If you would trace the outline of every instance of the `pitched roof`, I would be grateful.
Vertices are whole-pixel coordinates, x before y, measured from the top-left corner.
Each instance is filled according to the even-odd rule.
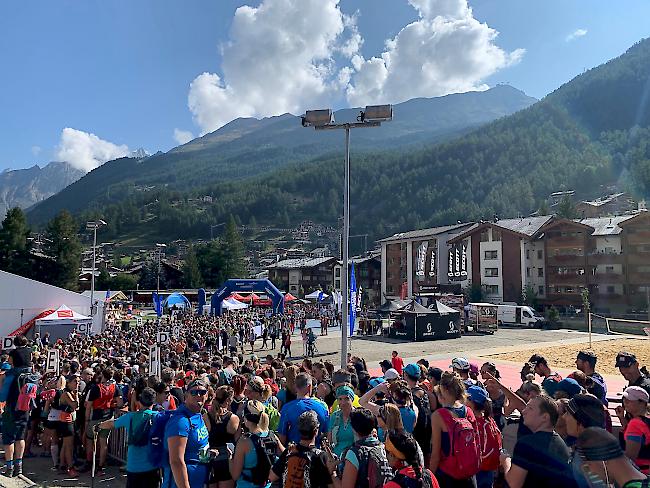
[[[384,242],[399,241],[418,238],[429,237],[455,230],[461,230],[474,224],[470,222],[468,223],[459,223],[451,225],[430,228],[405,232],[395,234],[377,241],[378,242]]]
[[[331,260],[335,260],[337,258],[331,257],[311,258],[302,258],[288,259],[282,260],[268,266],[266,267],[269,269],[273,268],[276,269],[289,269],[308,268],[312,268],[318,266]]]
[[[616,235],[620,234],[622,230],[619,224],[630,219],[635,215],[624,215],[622,216],[594,218],[590,218],[579,220],[580,223],[587,225],[593,228],[592,236],[597,236]]]
[[[478,231],[488,227],[497,227],[517,234],[521,237],[528,238],[533,236],[546,224],[553,219],[553,216],[532,216],[513,219],[503,219],[496,222],[485,222],[474,225],[462,233],[456,236],[448,242],[452,244],[460,241],[464,239]]]

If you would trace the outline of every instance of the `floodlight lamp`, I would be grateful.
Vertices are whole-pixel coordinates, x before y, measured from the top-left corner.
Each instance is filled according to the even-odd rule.
[[[308,127],[312,126],[316,127],[320,127],[328,125],[334,123],[334,118],[333,113],[331,109],[324,109],[320,110],[307,110],[305,116],[301,117],[303,127]]]
[[[373,106],[366,106],[364,111],[362,111],[360,117],[362,122],[375,122],[388,121],[392,120],[392,105],[377,105]]]

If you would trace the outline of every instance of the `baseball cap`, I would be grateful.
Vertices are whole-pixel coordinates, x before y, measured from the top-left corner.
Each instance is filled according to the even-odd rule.
[[[190,382],[187,388],[187,392],[197,387],[200,387],[206,389],[208,388],[208,385],[206,381],[202,378],[196,378]]]
[[[399,373],[395,370],[395,369],[391,368],[384,373],[384,379],[388,381],[399,379],[400,377]]]
[[[566,411],[571,415],[585,428],[592,427],[603,427],[605,423],[605,411],[601,402],[595,397],[589,394],[577,394],[566,404]]]
[[[639,401],[647,403],[650,401],[650,396],[646,390],[641,387],[637,386],[631,386],[626,388],[622,395],[624,399],[625,398],[631,401]]]
[[[582,391],[582,387],[580,385],[575,379],[571,378],[566,378],[557,383],[555,390],[555,392],[559,391],[563,391],[567,393],[571,397],[572,397],[578,394]]]
[[[385,382],[385,380],[383,377],[380,377],[376,378],[372,378],[369,382],[370,387],[373,388],[379,385],[380,384]]]
[[[430,367],[428,370],[427,376],[430,377],[434,378],[436,381],[440,381],[443,372],[441,368],[434,367]]]
[[[384,367],[384,368],[388,369],[392,368],[392,365],[390,361],[386,360],[383,360],[379,363],[380,367]]]
[[[629,367],[637,362],[636,356],[632,353],[624,351],[620,351],[616,357],[615,367],[619,368],[624,367]]]
[[[467,392],[470,400],[478,405],[482,406],[488,398],[488,394],[486,390],[478,386],[474,385],[467,388]]]
[[[589,362],[594,364],[595,365],[597,361],[597,356],[594,352],[585,350],[581,350],[577,355],[577,359],[580,360]]]
[[[421,370],[420,368],[417,364],[413,363],[409,363],[403,370],[406,375],[411,378],[415,380],[419,379],[421,375]]]
[[[528,362],[536,366],[540,364],[548,365],[547,361],[542,355],[538,354],[533,354],[530,358]]]
[[[454,369],[459,370],[465,371],[470,369],[470,365],[469,361],[465,358],[462,357],[458,357],[453,359],[450,366],[449,367]]]
[[[476,374],[480,373],[479,372],[479,367],[476,363],[470,362],[470,372]]]

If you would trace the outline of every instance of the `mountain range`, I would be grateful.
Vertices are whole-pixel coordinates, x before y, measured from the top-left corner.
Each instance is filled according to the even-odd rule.
[[[288,114],[263,119],[245,118],[237,119],[217,130],[167,152],[137,161],[132,158],[123,158],[105,163],[62,191],[30,209],[29,216],[31,223],[42,224],[63,208],[77,214],[88,209],[101,209],[110,204],[140,197],[143,191],[173,190],[186,192],[229,181],[246,179],[263,174],[268,174],[288,164],[307,163],[315,158],[342,152],[343,136],[339,131],[320,133],[302,127],[299,116]],[[366,152],[413,148],[456,137],[483,124],[513,113],[534,103],[535,99],[510,86],[501,85],[485,91],[450,95],[443,97],[414,99],[394,106],[394,121],[377,129],[355,132],[353,136],[353,150]],[[335,112],[336,121],[355,120],[360,109],[345,109]]]
[[[8,209],[15,207],[26,208],[53,195],[82,177],[85,173],[64,162],[51,162],[41,168],[38,164],[26,169],[7,170],[0,173],[0,217],[5,215]]]
[[[580,74],[537,103],[509,86],[499,86],[485,92],[415,100],[394,106],[394,120],[379,129],[352,131],[351,218],[352,234],[368,234],[371,240],[401,231],[452,222],[529,214],[538,209],[551,191],[575,189],[579,198],[598,195],[605,186],[616,183],[640,197],[650,196],[650,40],[642,40],[616,59]],[[206,237],[209,227],[235,216],[238,221],[288,225],[306,219],[336,225],[342,209],[342,134],[333,131],[318,132],[301,128],[297,117],[285,115],[261,120],[240,119],[183,146],[137,163],[127,158],[108,162],[52,197],[34,206],[27,215],[31,222],[40,225],[64,207],[83,218],[100,215],[109,222],[111,237],[138,236],[146,240]],[[356,115],[356,109],[336,113],[338,121]],[[212,201],[197,204],[197,197],[208,195]]]

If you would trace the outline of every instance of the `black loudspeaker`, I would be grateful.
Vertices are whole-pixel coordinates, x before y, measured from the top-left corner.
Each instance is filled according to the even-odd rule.
[[[122,321],[122,323],[121,327],[122,331],[127,331],[127,333],[130,329],[130,321]]]

